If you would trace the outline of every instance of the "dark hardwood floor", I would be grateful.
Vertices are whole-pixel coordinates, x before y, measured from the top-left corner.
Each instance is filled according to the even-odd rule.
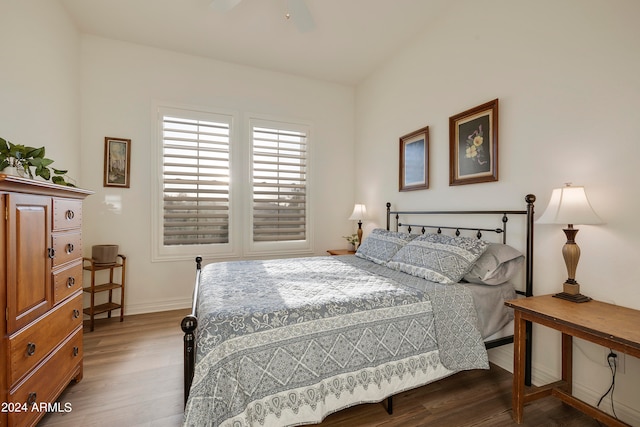
[[[145,426],[181,426],[183,401],[182,380],[182,334],[179,325],[186,310],[125,317],[123,324],[114,319],[97,320],[94,333],[85,328],[84,343],[84,377],[82,381],[67,388],[60,398],[59,402],[71,404],[72,410],[67,413],[49,413],[42,419],[39,426],[90,427],[107,426],[130,427]],[[416,426],[447,427],[461,426],[488,427],[516,426],[511,417],[511,373],[493,365],[490,370],[462,372],[441,381],[397,395],[394,399],[394,415],[388,416],[381,404],[360,405],[328,416],[320,426],[352,426],[412,427]],[[600,426],[597,422],[552,398],[545,398],[526,406],[523,427],[554,426],[581,427]]]

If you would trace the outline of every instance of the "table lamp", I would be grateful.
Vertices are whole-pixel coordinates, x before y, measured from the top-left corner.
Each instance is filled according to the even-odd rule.
[[[366,208],[364,204],[355,204],[354,208],[349,220],[358,220],[358,228],[357,232],[358,238],[358,247],[362,242],[362,237],[363,233],[362,226],[362,221],[366,216]]]
[[[582,224],[586,225],[599,224],[603,222],[594,211],[589,202],[583,186],[571,186],[570,182],[565,187],[554,189],[548,206],[542,215],[536,222],[540,224],[567,224],[567,228],[563,229],[567,239],[562,251],[568,273],[568,277],[563,286],[563,292],[553,295],[556,297],[575,302],[586,302],[592,299],[580,293],[580,284],[574,279],[580,255],[580,249],[574,240],[578,230],[573,224]]]

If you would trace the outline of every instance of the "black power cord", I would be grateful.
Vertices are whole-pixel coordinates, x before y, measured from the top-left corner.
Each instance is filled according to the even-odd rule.
[[[607,357],[607,361],[612,374],[612,379],[611,384],[607,391],[602,395],[597,404],[597,407],[599,407],[603,400],[607,395],[610,395],[611,408],[613,415],[616,419],[618,418],[615,412],[614,401],[613,396],[615,388],[615,381],[617,370],[617,355],[610,348],[610,352]]]

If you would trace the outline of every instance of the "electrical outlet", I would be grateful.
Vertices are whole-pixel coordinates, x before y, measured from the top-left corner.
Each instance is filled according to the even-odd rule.
[[[620,352],[614,351],[609,350],[611,349],[605,348],[603,362],[604,366],[609,366],[609,354],[613,353],[613,354],[617,355],[615,359],[617,367],[616,372],[621,374],[625,373],[625,354]]]

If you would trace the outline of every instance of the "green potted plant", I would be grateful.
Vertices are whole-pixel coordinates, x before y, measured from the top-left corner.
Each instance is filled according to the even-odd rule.
[[[35,175],[47,181],[51,181],[56,184],[74,187],[76,186],[65,179],[67,171],[54,168],[50,166],[54,161],[45,157],[45,147],[36,148],[22,145],[14,144],[0,137],[0,171],[4,171],[7,168],[14,168],[19,176],[28,176],[33,179]]]
[[[349,246],[350,250],[354,250],[357,249],[357,246],[359,242],[358,236],[357,234],[353,234],[348,236],[343,236],[343,238],[345,238],[349,244]]]

